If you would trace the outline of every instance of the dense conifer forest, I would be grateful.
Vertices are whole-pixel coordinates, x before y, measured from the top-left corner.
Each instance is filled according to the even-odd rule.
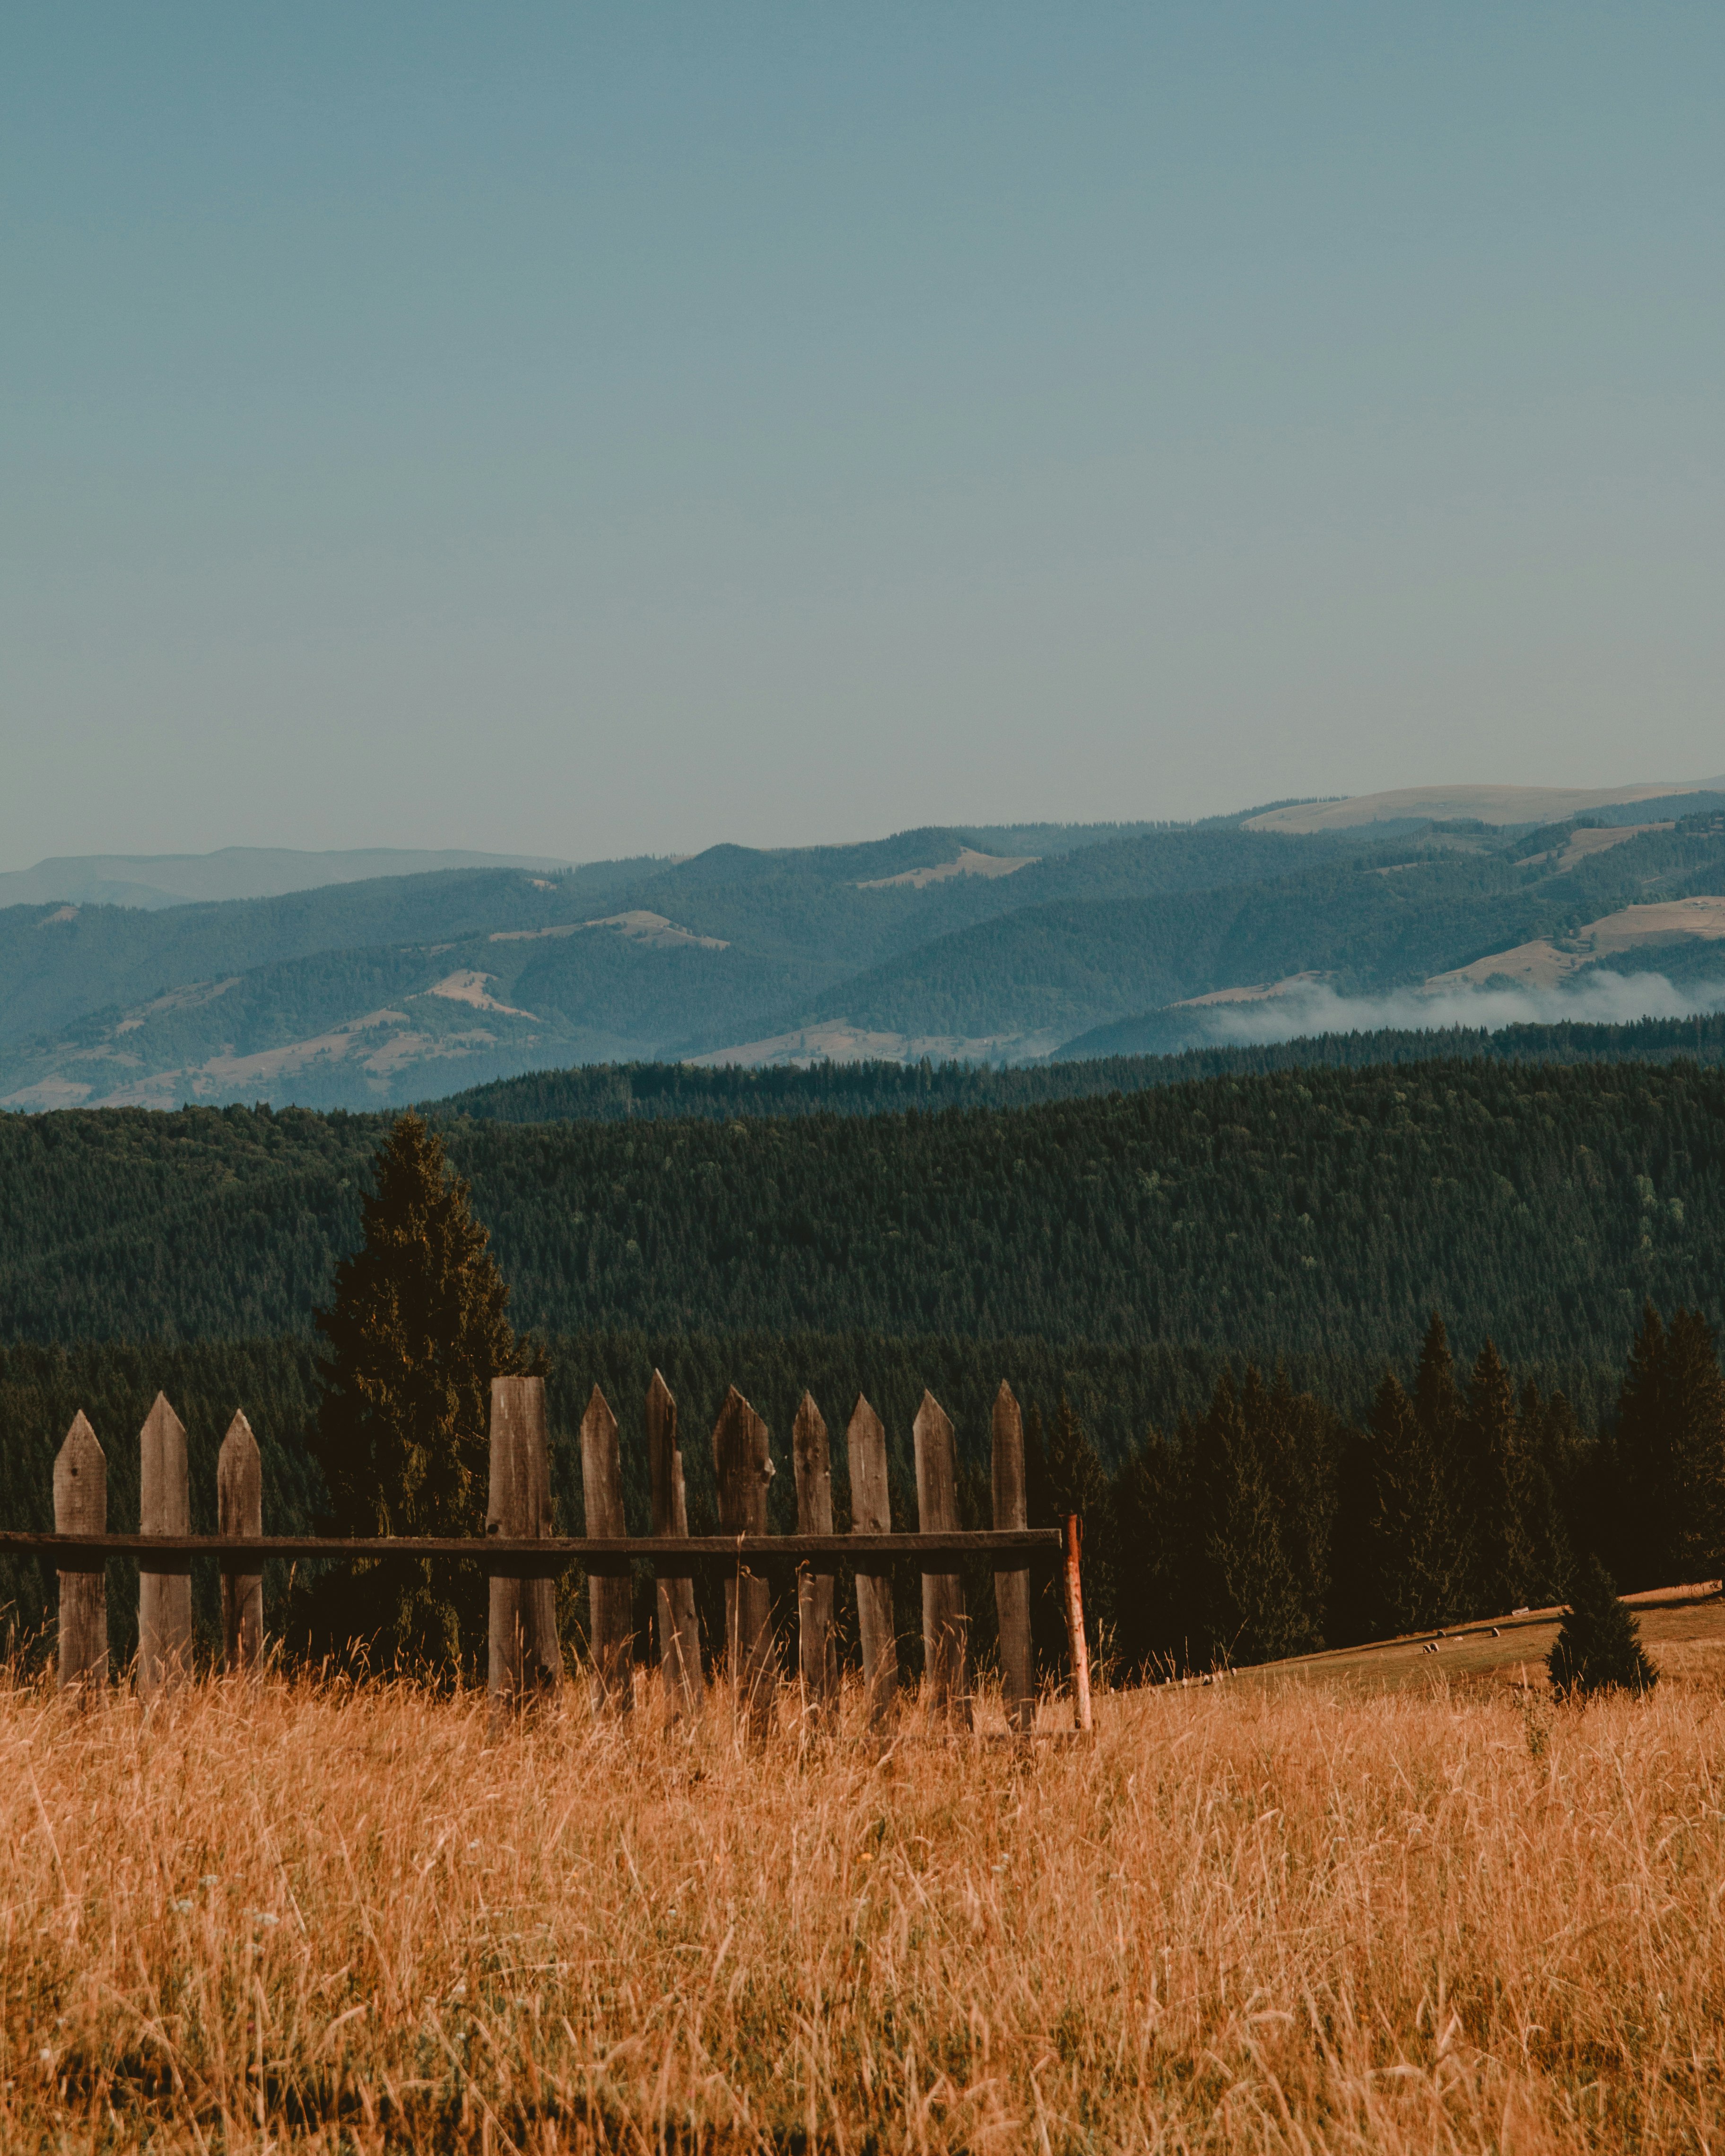
[[[1440,1307],[1469,1342],[1491,1332],[1514,1362],[1615,1363],[1645,1301],[1700,1306],[1717,1322],[1725,1268],[1725,1072],[1688,1065],[1531,1066],[1473,1061],[1226,1078],[1032,1107],[886,1115],[523,1125],[457,1119],[446,1135],[512,1290],[515,1321],[542,1332],[866,1332],[1122,1343],[1173,1342],[1259,1358],[1319,1356],[1356,1367],[1382,1365]],[[169,1115],[122,1111],[0,1119],[0,1339],[76,1342],[305,1335],[339,1255],[352,1247],[378,1119],[193,1108]]]
[[[1027,1409],[1036,1517],[1085,1516],[1089,1603],[1101,1649],[1131,1670],[1259,1659],[1557,1598],[1586,1553],[1628,1586],[1717,1575],[1725,1541],[1725,1402],[1713,1342],[1720,1312],[1725,1072],[1690,1063],[1535,1065],[1479,1060],[1244,1073],[1025,1106],[981,1102],[901,1113],[736,1114],[537,1123],[449,1116],[439,1128],[548,1370],[559,1522],[582,1524],[573,1432],[595,1382],[622,1415],[630,1527],[648,1522],[640,1402],[658,1366],[683,1404],[693,1525],[715,1522],[704,1434],[735,1381],[767,1415],[780,1459],[805,1385],[836,1434],[865,1391],[891,1433],[896,1518],[914,1520],[909,1426],[925,1384],[955,1417],[967,1519],[987,1522],[988,1404],[1004,1378]],[[111,1522],[136,1517],[136,1430],[160,1385],[191,1430],[195,1524],[210,1526],[215,1449],[234,1407],[244,1407],[264,1444],[267,1521],[285,1532],[326,1517],[312,1442],[319,1394],[312,1322],[358,1232],[384,1122],[372,1117],[197,1108],[167,1116],[121,1111],[0,1119],[0,1507],[9,1525],[47,1525],[54,1450],[80,1405],[110,1453]],[[0,1600],[28,1632],[53,1597],[40,1567],[8,1563]],[[978,1652],[989,1647],[993,1601],[985,1573],[970,1583]],[[124,1652],[133,1599],[126,1567],[115,1567],[116,1645]],[[916,1576],[898,1582],[906,1634],[916,1633]],[[791,1477],[774,1486],[775,1525],[791,1525]],[[1050,1654],[1059,1640],[1051,1603],[1039,1615]]]

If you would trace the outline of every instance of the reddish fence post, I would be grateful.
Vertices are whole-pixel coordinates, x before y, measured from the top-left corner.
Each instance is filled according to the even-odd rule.
[[[994,1576],[1004,1702],[1010,1727],[1022,1733],[1033,1728],[1035,1712],[1031,1645],[1030,1577],[1028,1568],[997,1568]],[[1022,1414],[1014,1397],[1003,1379],[993,1409],[993,1525],[997,1531],[1022,1530],[1028,1525]]]
[[[799,1667],[805,1713],[816,1720],[826,1714],[836,1697],[837,1674],[833,1627],[834,1581],[833,1572],[806,1565],[798,1568],[798,1585]],[[805,1391],[793,1424],[793,1451],[797,1495],[798,1532],[830,1535],[833,1532],[832,1489],[827,1428],[810,1394]]]
[[[703,1695],[698,1625],[693,1577],[660,1572],[655,1584],[661,1672],[667,1719],[699,1713]],[[646,1422],[652,1488],[654,1535],[686,1537],[689,1532],[683,1466],[679,1443],[677,1405],[660,1372],[655,1368],[647,1396]]]
[[[626,1567],[621,1572],[589,1568],[589,1634],[593,1666],[593,1705],[625,1713],[632,1708],[633,1586]],[[587,1534],[593,1538],[621,1539],[626,1537],[617,1419],[596,1383],[579,1428]]]
[[[770,1586],[766,1576],[752,1569],[739,1554],[735,1573],[726,1584],[727,1649],[732,1681],[734,1726],[747,1725],[752,1737],[763,1739],[771,1727],[773,1702]],[[714,1429],[713,1445],[721,1530],[726,1534],[763,1535],[768,1532],[768,1486],[773,1474],[768,1424],[733,1385]]]
[[[967,1614],[960,1574],[923,1573],[922,1596],[926,1681],[932,1710],[939,1718],[970,1726],[971,1713],[967,1666]],[[927,1390],[913,1425],[920,1533],[944,1532],[958,1530],[955,1439],[952,1424]]]
[[[225,1537],[251,1538],[262,1536],[261,1461],[258,1442],[243,1411],[236,1411],[219,1450],[217,1470],[218,1533]],[[261,1573],[230,1571],[225,1560],[220,1578],[225,1669],[232,1675],[254,1672],[261,1656],[263,1609]]]
[[[140,1565],[138,1610],[138,1688],[146,1701],[189,1671],[193,1640],[190,1556],[164,1555]],[[191,1532],[186,1429],[163,1394],[159,1391],[140,1434],[141,1533],[183,1536]]]
[[[105,1684],[108,1671],[105,1562],[98,1556],[59,1572],[59,1680],[61,1689],[87,1687],[93,1690]],[[82,1409],[78,1411],[56,1459],[54,1471],[55,1532],[64,1534],[99,1534],[106,1532],[105,1458]]]
[[[1079,1731],[1088,1732],[1093,1727],[1089,1660],[1084,1623],[1080,1570],[1081,1527],[1078,1516],[1067,1516],[1065,1523],[1063,1569],[1065,1611],[1073,1676],[1076,1724]]]
[[[884,1561],[875,1568],[866,1568],[860,1559],[855,1573],[863,1667],[871,1725],[878,1728],[886,1721],[897,1690],[899,1672],[891,1570]],[[891,1525],[885,1430],[880,1418],[865,1396],[859,1394],[846,1433],[851,1491],[852,1533],[891,1533]]]
[[[512,1374],[491,1380],[488,1534],[513,1539],[543,1539],[551,1531],[551,1507],[543,1379]],[[532,1693],[555,1691],[561,1674],[561,1650],[556,1631],[555,1582],[551,1577],[531,1578],[511,1572],[492,1574],[490,1581],[489,1686],[495,1710],[514,1706]]]

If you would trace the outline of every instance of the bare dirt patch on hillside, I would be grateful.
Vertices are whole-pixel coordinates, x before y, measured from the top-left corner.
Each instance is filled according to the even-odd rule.
[[[1725,778],[1704,781],[1652,783],[1595,789],[1477,785],[1414,787],[1274,809],[1247,820],[1245,829],[1294,833],[1311,833],[1414,818],[1445,821],[1474,820],[1491,824],[1553,824],[1587,811],[1690,792],[1725,790]]]
[[[687,1059],[692,1064],[720,1067],[799,1066],[818,1062],[954,1060],[978,1062],[1031,1060],[1053,1053],[1064,1037],[1060,1033],[1012,1034],[980,1037],[921,1035],[856,1027],[844,1019],[823,1023],[748,1043],[740,1044]]]
[[[1574,938],[1560,944],[1543,939],[1527,942],[1429,978],[1423,983],[1425,992],[1433,993],[1459,987],[1480,986],[1499,978],[1543,988],[1556,987],[1602,957],[1645,947],[1651,957],[1655,947],[1690,937],[1703,940],[1725,939],[1725,898],[1709,896],[1629,907],[1584,926]]]
[[[959,876],[1004,877],[1034,864],[1040,857],[1007,857],[989,855],[964,846],[953,861],[911,870],[892,876],[860,882],[855,887],[863,891],[906,887],[920,889]]]
[[[632,940],[658,947],[696,947],[718,951],[730,947],[726,940],[697,934],[671,921],[668,917],[650,911],[638,909],[584,921],[555,925],[538,929],[495,932],[488,939],[493,942],[564,938],[591,930],[610,929]]]

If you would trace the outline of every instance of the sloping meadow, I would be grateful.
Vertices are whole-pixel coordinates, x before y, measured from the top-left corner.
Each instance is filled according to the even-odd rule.
[[[494,1732],[482,1697],[267,1680],[255,1686],[195,1686],[145,1712],[124,1698],[83,1713],[30,1685],[0,1690],[0,2143],[22,2147],[646,2148],[1558,2150],[1706,2148],[1725,2133],[1725,1824],[1717,1774],[1725,1716],[1717,1688],[1668,1681],[1654,1697],[1563,1713],[1438,1691],[1344,1701],[1294,1684],[1106,1697],[1091,1743],[1058,1740],[1070,1709],[1048,1700],[1037,1743],[935,1742],[912,1716],[886,1751],[862,1741],[858,1700],[847,1694],[836,1732],[808,1733],[788,1694],[764,1746],[739,1749],[717,1702],[692,1733],[665,1734],[650,1686],[628,1721],[598,1722],[572,1687],[557,1708]]]

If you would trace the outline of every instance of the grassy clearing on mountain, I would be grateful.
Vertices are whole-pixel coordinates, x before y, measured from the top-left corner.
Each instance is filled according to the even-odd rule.
[[[1725,1827],[1717,1773],[1725,1719],[1717,1681],[1669,1680],[1653,1698],[1528,1717],[1507,1700],[1450,1691],[1348,1698],[1291,1677],[1276,1685],[1104,1697],[1092,1744],[939,1743],[910,1727],[884,1757],[861,1741],[854,1696],[836,1738],[799,1735],[790,1699],[763,1750],[740,1753],[716,1711],[692,1736],[663,1735],[650,1693],[630,1725],[595,1724],[582,1697],[493,1738],[482,1697],[286,1682],[193,1686],[146,1713],[125,1698],[85,1713],[17,1681],[0,1692],[1,2138],[8,2147],[629,2148],[1590,2150],[1706,2148],[1725,2133]]]

